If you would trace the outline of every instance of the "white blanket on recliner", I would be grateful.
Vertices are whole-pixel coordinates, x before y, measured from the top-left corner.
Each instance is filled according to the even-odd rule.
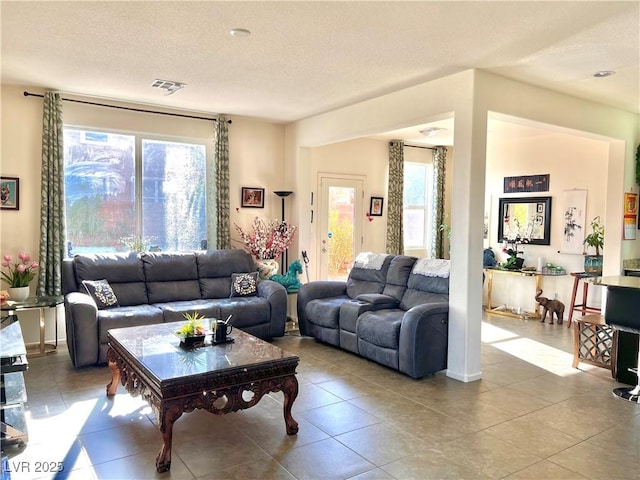
[[[448,278],[450,273],[450,261],[445,259],[437,259],[423,258],[416,261],[412,273],[426,276]]]
[[[388,256],[388,254],[376,254],[369,252],[361,252],[356,258],[354,263],[354,267],[358,268],[374,270],[380,270],[385,260]]]

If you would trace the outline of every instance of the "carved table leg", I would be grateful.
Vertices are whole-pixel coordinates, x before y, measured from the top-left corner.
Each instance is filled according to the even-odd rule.
[[[117,364],[114,359],[113,351],[109,347],[107,354],[108,365],[112,375],[112,379],[110,383],[106,387],[106,392],[107,396],[114,396],[116,393],[118,385],[120,381],[120,371]]]
[[[163,439],[163,445],[156,459],[156,468],[158,473],[166,472],[170,470],[171,464],[172,434],[173,425],[180,417],[183,413],[182,405],[178,402],[166,405],[163,405],[159,414],[160,429]]]
[[[286,430],[288,435],[295,435],[298,431],[298,423],[293,418],[291,414],[292,405],[298,394],[298,383],[295,376],[291,375],[282,380],[282,389],[284,396],[284,417],[286,425]]]

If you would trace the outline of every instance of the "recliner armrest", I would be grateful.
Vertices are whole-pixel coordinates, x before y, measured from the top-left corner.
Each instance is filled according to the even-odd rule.
[[[273,337],[283,336],[286,328],[287,312],[287,291],[281,284],[271,280],[262,280],[258,282],[257,295],[266,299],[269,303],[271,311],[270,312],[270,336]]]
[[[95,301],[90,295],[79,292],[71,292],[65,296],[64,307],[65,305],[65,317],[67,341],[67,345],[72,362],[75,367],[79,367],[89,365],[94,365],[98,359],[98,326],[97,319],[98,309]]]
[[[447,368],[448,334],[448,320],[449,306],[448,302],[434,302],[423,304],[413,307],[404,314],[400,330],[399,347],[399,370],[414,378],[420,378],[426,374],[432,373]]]
[[[357,296],[357,300],[375,305],[385,305],[385,308],[395,308],[399,305],[400,301],[397,299],[391,296],[383,294],[361,294]]]

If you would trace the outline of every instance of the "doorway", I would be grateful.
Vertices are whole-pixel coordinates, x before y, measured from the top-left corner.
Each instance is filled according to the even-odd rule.
[[[327,174],[319,174],[318,180],[320,196],[319,201],[318,246],[319,272],[321,280],[346,280],[356,255],[360,252],[363,243],[362,232],[362,220],[364,213],[364,177]]]

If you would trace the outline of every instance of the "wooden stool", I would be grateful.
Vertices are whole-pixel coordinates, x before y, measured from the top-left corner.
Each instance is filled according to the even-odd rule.
[[[574,353],[573,368],[577,368],[580,361],[611,370],[612,378],[616,379],[616,362],[618,331],[606,323],[603,315],[592,314],[576,318],[574,326]]]
[[[574,309],[576,308],[580,309],[583,317],[587,313],[601,313],[601,308],[588,306],[587,299],[588,301],[588,292],[589,282],[584,280],[583,287],[582,299],[581,303],[576,304],[576,297],[579,281],[599,276],[585,272],[572,272],[570,275],[574,277],[574,282],[569,313],[568,323],[568,327],[570,327],[572,323]]]

